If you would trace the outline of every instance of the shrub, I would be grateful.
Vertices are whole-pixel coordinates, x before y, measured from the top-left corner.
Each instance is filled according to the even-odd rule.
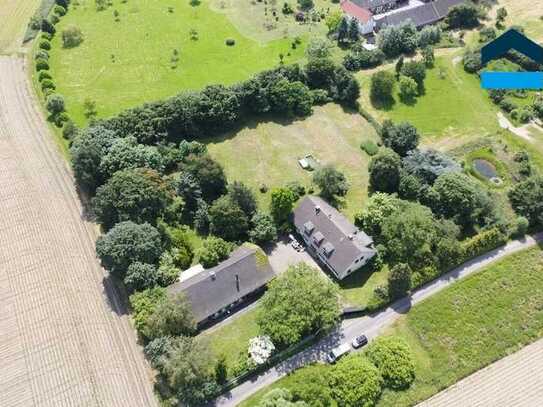
[[[53,14],[49,17],[51,24],[56,25],[60,20],[59,16],[55,14]]]
[[[48,72],[44,71],[40,71],[38,76],[38,80],[41,82],[46,79],[52,79],[52,77]]]
[[[51,49],[51,45],[50,41],[44,39],[40,41],[39,46],[40,49],[47,50],[47,51]]]
[[[74,25],[70,25],[62,31],[62,39],[64,48],[71,48],[75,47],[79,45],[83,42],[83,36],[82,32],[79,27]]]
[[[65,104],[63,96],[59,94],[53,94],[47,98],[46,104],[46,108],[49,113],[54,116],[64,111],[65,109]]]
[[[42,49],[38,49],[35,55],[35,59],[41,58],[42,59],[49,60],[49,54],[46,50]]]
[[[379,148],[373,141],[369,140],[366,140],[361,143],[360,148],[364,151],[370,156],[373,156],[377,154],[379,150]]]
[[[49,69],[49,63],[46,59],[40,58],[36,58],[36,71],[48,71]]]
[[[466,52],[463,58],[463,62],[464,70],[469,73],[475,73],[479,71],[482,67],[481,55],[480,52],[473,51],[470,51]]]
[[[63,137],[68,140],[73,140],[77,134],[78,130],[74,122],[68,119],[64,125],[62,132]]]
[[[46,19],[42,19],[41,24],[41,28],[42,32],[46,32],[52,35],[54,35],[56,31],[55,27],[54,26],[50,21]]]
[[[387,71],[380,71],[373,74],[371,78],[371,91],[370,89],[371,98],[376,101],[385,102],[392,99],[392,94],[394,86],[395,80],[394,75]]]
[[[235,44],[235,40],[233,39],[226,39],[226,41],[225,42],[227,46],[234,46]]]
[[[507,238],[498,228],[492,228],[476,235],[463,243],[462,248],[464,254],[464,258],[467,260],[494,249],[506,243]]]
[[[404,389],[410,386],[415,378],[415,370],[413,356],[411,351],[406,341],[402,338],[389,336],[379,338],[372,342],[367,348],[366,355],[371,362],[378,368],[384,380],[385,386],[395,389]]]
[[[44,79],[41,83],[41,85],[42,91],[46,89],[56,89],[56,87],[51,79]]]
[[[42,32],[41,37],[42,41],[43,40],[51,41],[53,36],[50,33],[46,32]]]
[[[518,216],[516,220],[516,228],[515,233],[518,237],[522,237],[525,236],[529,228],[529,221],[526,217],[522,216]]]
[[[65,15],[67,11],[65,7],[62,6],[57,4],[54,8],[53,10],[55,14],[57,14],[59,16],[63,16]]]

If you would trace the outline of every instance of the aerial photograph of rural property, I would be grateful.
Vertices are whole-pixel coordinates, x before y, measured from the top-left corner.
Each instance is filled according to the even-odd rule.
[[[0,0],[0,407],[543,407],[543,0]]]

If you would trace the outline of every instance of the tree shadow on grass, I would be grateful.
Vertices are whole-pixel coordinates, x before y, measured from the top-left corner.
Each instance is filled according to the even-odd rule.
[[[396,103],[396,102],[393,97],[388,98],[381,100],[382,99],[377,99],[373,97],[370,97],[370,101],[373,107],[378,110],[387,111],[385,112],[391,111]]]

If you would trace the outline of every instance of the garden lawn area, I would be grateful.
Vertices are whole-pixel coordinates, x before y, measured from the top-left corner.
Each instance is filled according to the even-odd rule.
[[[394,105],[387,109],[376,109],[369,100],[371,74],[362,72],[356,74],[363,88],[361,104],[380,120],[389,118],[395,121],[409,121],[417,127],[425,138],[422,144],[435,142],[442,138],[451,140],[458,139],[469,139],[495,133],[499,128],[496,116],[497,109],[490,100],[486,92],[482,90],[477,76],[464,72],[461,61],[458,56],[449,55],[437,57],[435,67],[427,71],[427,76],[425,82],[425,94],[418,97],[416,103],[412,105],[401,103],[396,93]]]
[[[0,0],[0,20],[2,23],[0,26],[0,54],[12,52],[16,50],[20,47],[23,37],[30,19],[40,4],[41,0]]]
[[[505,21],[506,26],[519,25],[523,27],[526,31],[526,35],[530,36],[534,41],[543,42],[543,21],[541,18],[543,15],[543,8],[535,6],[538,3],[531,0],[499,0],[497,7],[505,7],[508,12],[508,16]]]
[[[215,328],[200,334],[200,337],[209,340],[210,345],[216,357],[223,355],[226,357],[227,366],[230,368],[236,364],[241,354],[246,355],[248,349],[249,339],[258,336],[259,330],[256,320],[256,316],[258,311],[258,305],[233,317],[231,321],[226,321]],[[232,372],[229,368],[229,377],[232,377]]]
[[[387,283],[389,268],[385,266],[380,270],[372,273],[366,266],[339,282],[340,290],[342,301],[350,306],[367,307],[373,295],[373,292],[376,287],[388,284]]]
[[[349,112],[335,104],[314,107],[314,113],[307,118],[290,120],[285,118],[263,120],[259,118],[246,124],[240,130],[204,140],[212,157],[222,164],[230,182],[237,180],[242,181],[253,189],[262,209],[268,209],[271,188],[283,186],[290,181],[298,181],[308,187],[311,186],[312,172],[302,170],[297,160],[310,153],[323,164],[332,164],[345,174],[350,185],[350,189],[345,199],[340,202],[340,210],[351,219],[361,209],[367,196],[368,174],[367,168],[370,157],[360,149],[360,143],[366,139],[377,140],[376,132],[366,120],[356,112]],[[268,192],[262,193],[257,190],[264,184],[269,188]]]
[[[71,6],[68,13],[56,27],[59,33],[52,42],[51,60],[51,73],[57,86],[57,91],[65,97],[68,113],[80,126],[86,123],[83,106],[85,99],[95,100],[99,117],[109,117],[125,109],[158,99],[169,97],[186,90],[197,90],[207,85],[217,83],[227,85],[246,79],[255,73],[278,65],[280,52],[284,54],[285,63],[295,62],[304,56],[305,37],[296,49],[291,49],[292,39],[280,39],[263,44],[247,38],[238,32],[225,15],[214,12],[209,7],[209,0],[203,0],[198,6],[191,6],[189,0],[113,0],[113,5],[102,11],[97,11],[94,0],[80,0],[78,6]],[[61,31],[70,25],[77,25],[82,31],[85,40],[77,48],[67,49],[62,47]],[[174,50],[178,51],[179,60],[175,69],[172,61]],[[235,40],[235,45],[227,46],[225,42],[228,38]],[[196,30],[198,39],[191,39],[190,30]],[[116,9],[119,14],[118,21],[113,17]]]
[[[464,377],[516,351],[543,336],[543,251],[539,246],[510,256],[490,265],[484,270],[459,282],[415,306],[410,312],[395,323],[385,334],[399,336],[407,340],[414,353],[417,379],[407,391],[385,390],[377,407],[397,407],[414,405],[457,382]],[[296,372],[255,393],[239,406],[246,407],[256,407],[263,395],[273,388],[280,387],[288,388]]]

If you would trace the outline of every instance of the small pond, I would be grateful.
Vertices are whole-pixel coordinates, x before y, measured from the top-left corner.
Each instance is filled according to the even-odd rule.
[[[486,178],[490,180],[497,178],[498,178],[498,173],[494,165],[488,161],[483,159],[475,159],[473,162],[474,169],[480,174]]]

